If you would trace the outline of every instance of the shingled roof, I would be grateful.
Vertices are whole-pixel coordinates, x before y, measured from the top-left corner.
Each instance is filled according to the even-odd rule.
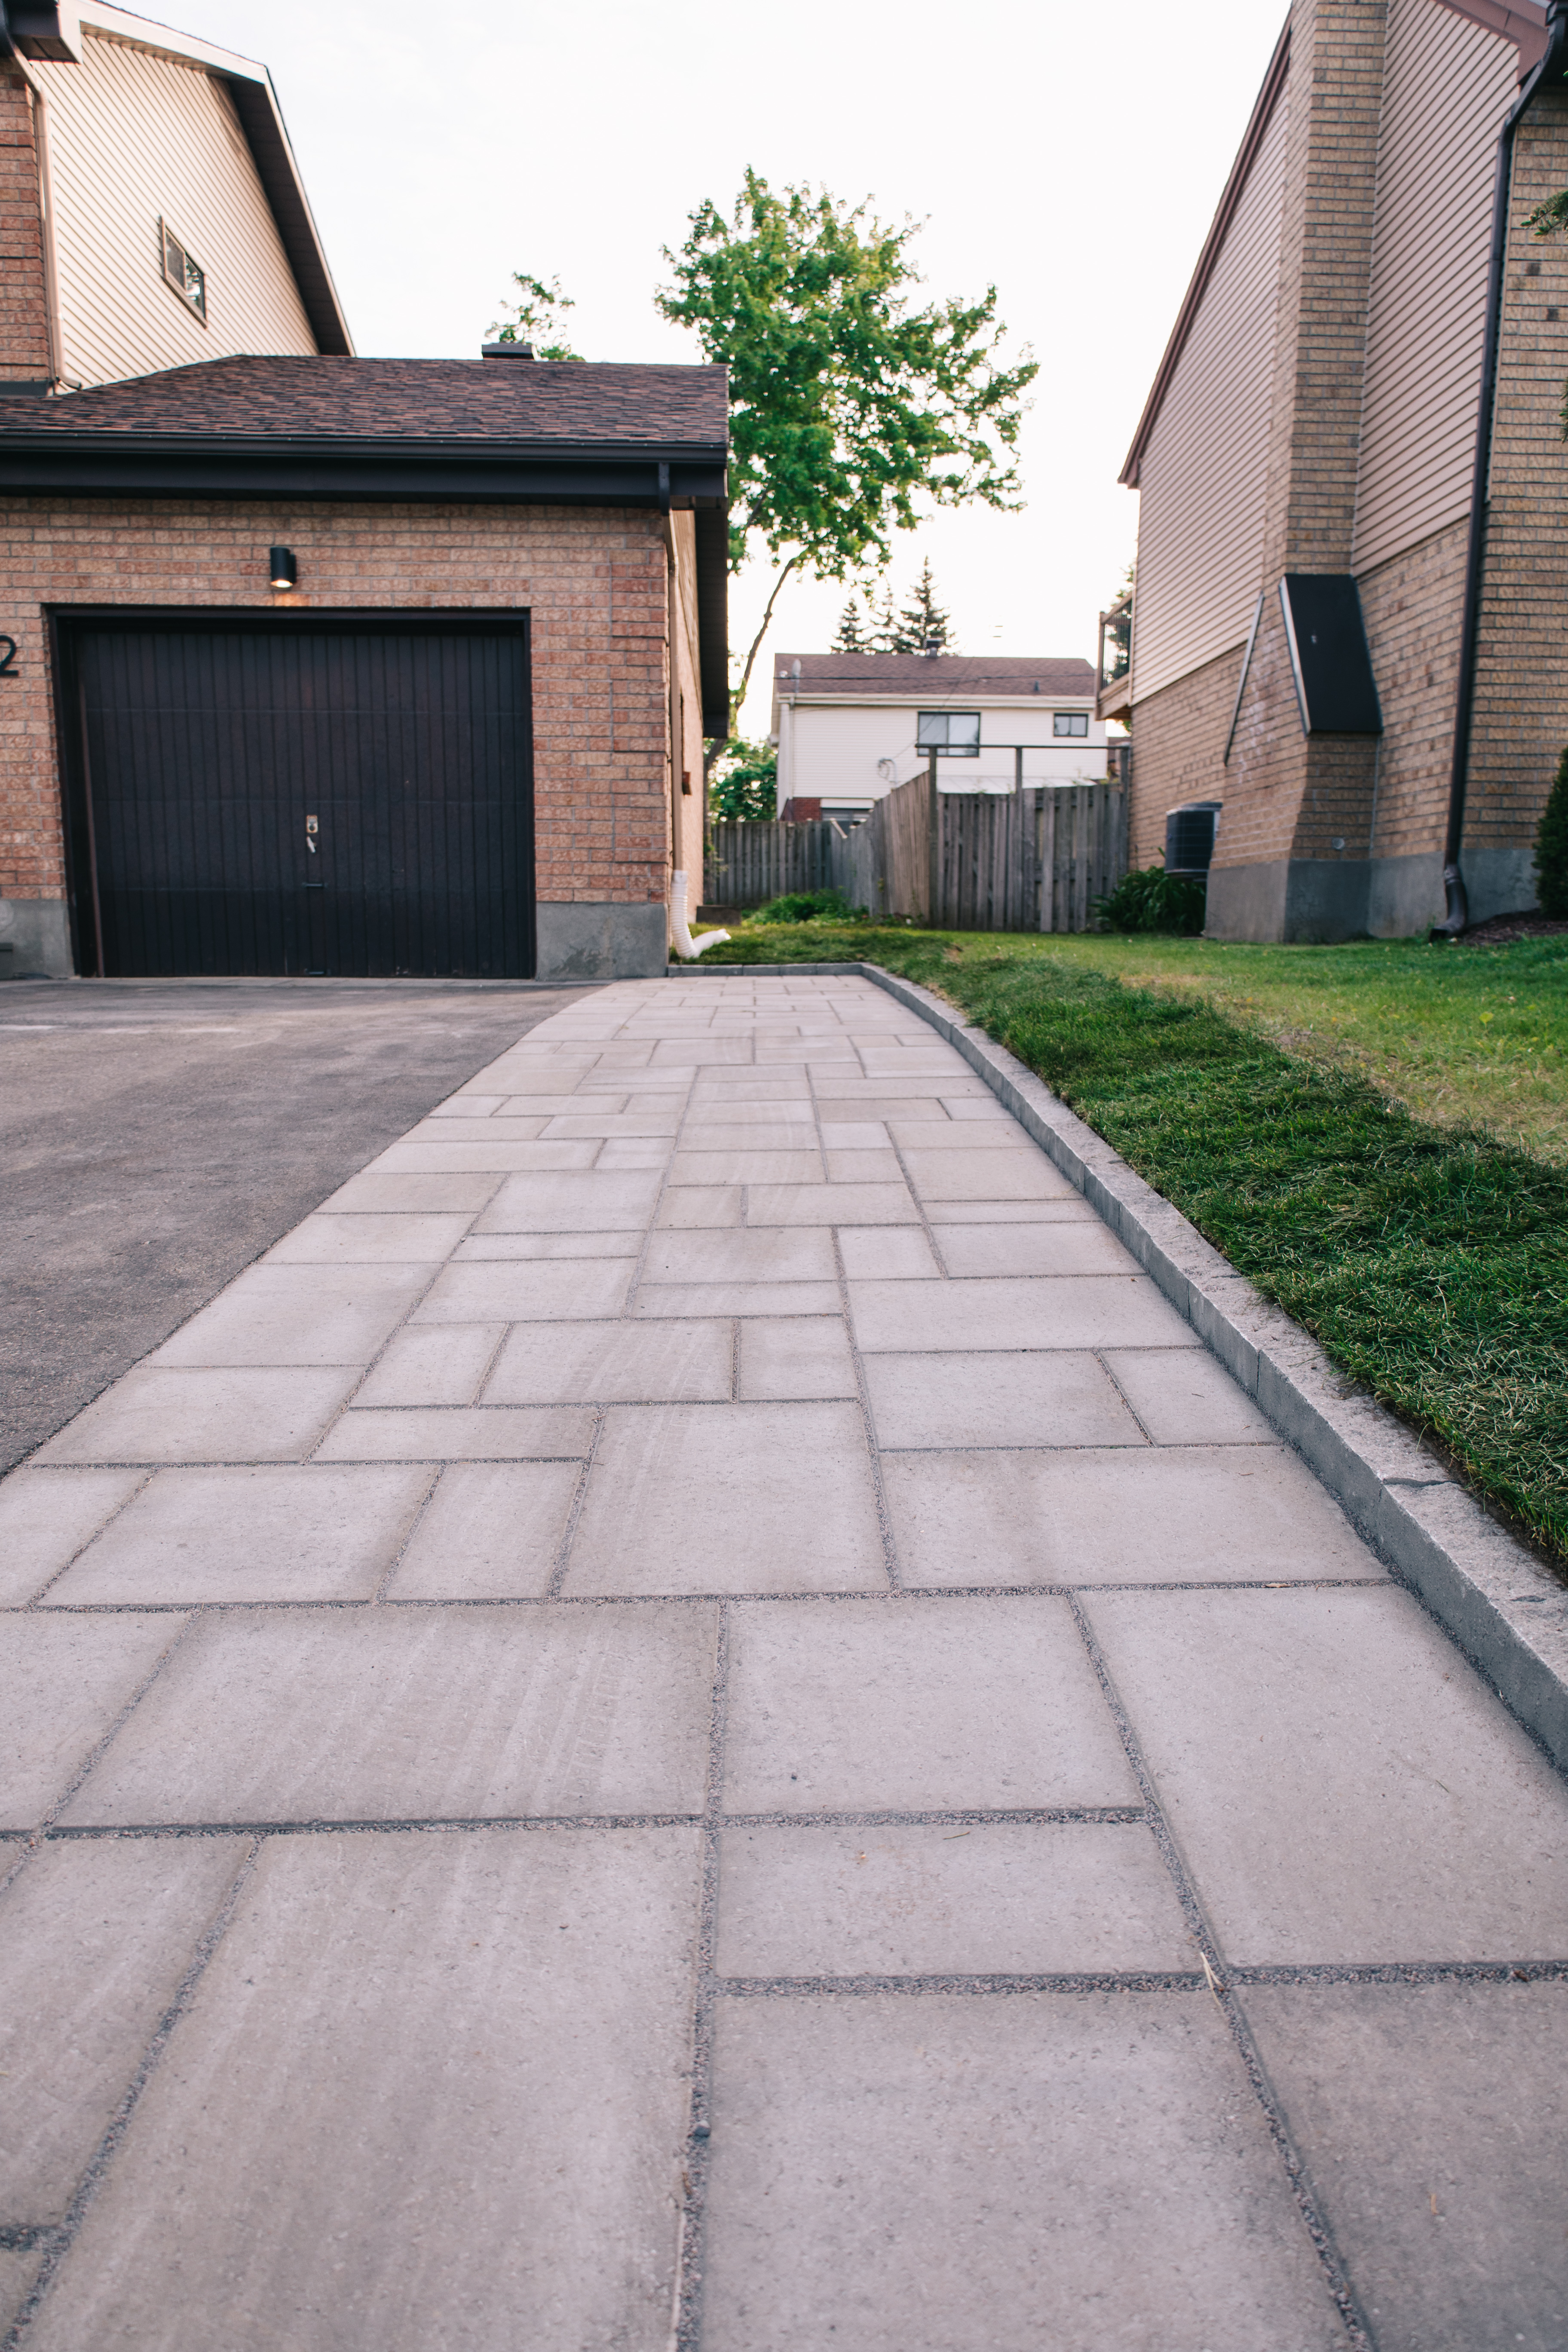
[[[728,379],[722,367],[543,362],[512,355],[486,360],[396,360],[315,355],[229,357],[55,397],[0,395],[0,495],[531,504],[691,510],[694,518],[703,724],[710,734],[727,731]]]
[[[55,399],[0,396],[0,436],[8,446],[38,436],[255,442],[285,438],[296,444],[469,443],[542,451],[572,448],[724,450],[728,433],[727,372],[717,366],[544,362],[517,357],[491,360],[407,360],[308,355],[229,357],[92,388]]]
[[[794,664],[800,664],[799,691],[807,695],[883,696],[902,700],[952,701],[961,698],[1030,695],[1037,690],[1044,698],[1092,698],[1096,690],[1095,672],[1088,661],[1072,658],[894,655],[795,655],[781,652],[774,660],[774,691],[786,693],[795,686]]]

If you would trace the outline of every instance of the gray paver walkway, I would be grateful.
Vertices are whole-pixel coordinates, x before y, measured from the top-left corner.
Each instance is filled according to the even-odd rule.
[[[1568,1793],[1532,1744],[963,1062],[864,980],[731,977],[616,985],[543,1023],[364,1170],[0,1486],[0,2321],[29,2352],[1560,2352],[1568,2340]]]

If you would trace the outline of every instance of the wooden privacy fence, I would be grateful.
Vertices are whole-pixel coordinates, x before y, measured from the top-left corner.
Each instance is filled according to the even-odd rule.
[[[1010,794],[941,793],[924,774],[878,801],[865,822],[847,833],[829,822],[728,821],[715,824],[704,879],[705,904],[744,908],[793,890],[838,887],[852,906],[865,906],[874,919],[904,918],[937,928],[1080,932],[1091,928],[1093,900],[1113,889],[1127,869],[1127,788],[1121,781],[1061,787],[1028,785]]]
[[[787,893],[841,887],[837,855],[845,837],[837,825],[826,821],[795,823],[762,820],[724,820],[713,822],[704,864],[702,902],[730,908],[752,908]]]

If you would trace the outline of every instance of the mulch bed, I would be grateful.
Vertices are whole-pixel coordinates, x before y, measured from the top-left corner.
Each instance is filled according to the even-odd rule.
[[[1548,919],[1532,909],[1496,916],[1466,930],[1462,935],[1464,944],[1503,945],[1521,940],[1554,937],[1568,934],[1568,920]]]

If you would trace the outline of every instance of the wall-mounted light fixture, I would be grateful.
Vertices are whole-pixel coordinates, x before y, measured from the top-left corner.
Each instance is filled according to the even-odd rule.
[[[287,547],[274,545],[269,550],[270,585],[276,590],[292,589],[297,585],[298,567],[294,552]]]

